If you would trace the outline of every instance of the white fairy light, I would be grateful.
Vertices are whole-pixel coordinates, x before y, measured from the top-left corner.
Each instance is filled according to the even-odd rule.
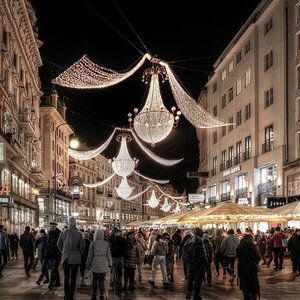
[[[133,172],[137,175],[147,180],[160,184],[165,184],[169,183],[169,180],[161,180],[150,178],[141,174],[134,170]]]
[[[121,177],[125,177],[131,174],[133,171],[135,167],[136,163],[130,156],[128,152],[127,145],[126,136],[122,136],[121,139],[121,144],[119,152],[117,156],[113,161],[112,163],[112,167],[115,173]]]
[[[156,198],[155,192],[153,189],[152,192],[150,199],[147,202],[148,206],[150,206],[152,208],[156,208],[159,204],[159,199]]]
[[[132,75],[142,66],[146,59],[150,60],[151,58],[150,54],[145,54],[137,64],[134,68],[126,72],[122,73],[106,68],[97,64],[92,61],[85,55],[72,65],[66,70],[53,80],[52,83],[62,86],[70,88],[81,89],[94,89],[105,88],[119,83],[124,80],[128,78]]]
[[[181,212],[181,209],[179,204],[177,202],[176,207],[173,211],[173,213],[176,213]]]
[[[123,177],[119,186],[120,187],[115,188],[117,193],[119,197],[127,199],[125,198],[127,198],[131,195],[133,188],[129,186],[128,182],[127,181],[126,177]]]
[[[107,147],[111,141],[115,133],[116,129],[116,127],[113,132],[103,145],[102,145],[95,149],[87,151],[82,151],[76,150],[69,148],[68,151],[69,156],[79,160],[87,160],[95,157],[104,151]]]
[[[174,116],[174,111],[172,106],[172,114],[167,110],[163,102],[160,91],[159,82],[159,75],[163,80],[167,79],[165,68],[156,66],[151,68],[149,68],[143,73],[143,81],[148,84],[148,79],[151,75],[149,90],[144,107],[142,109],[138,114],[136,108],[135,110],[136,115],[134,118],[133,126],[138,136],[144,141],[151,144],[153,146],[157,143],[165,139],[170,133],[175,123],[178,123],[179,119],[179,115],[176,116],[176,122]],[[131,126],[132,119],[130,113],[128,120]]]
[[[147,191],[150,187],[149,185],[147,188],[139,193],[126,198],[122,198],[129,201],[132,200],[133,200],[139,197]]]
[[[194,99],[190,97],[187,93],[181,86],[177,80],[173,72],[167,63],[159,61],[160,65],[165,66],[169,79],[170,85],[173,95],[178,107],[189,122],[194,126],[198,128],[208,128],[219,127],[227,125],[230,125],[223,120],[216,117],[207,111],[197,103]]]
[[[83,186],[91,188],[94,188],[105,184],[111,180],[113,178],[116,173],[113,173],[112,175],[100,182],[98,182],[91,184],[87,184],[83,183]]]
[[[173,204],[169,204],[168,201],[168,200],[166,197],[163,205],[161,208],[161,210],[163,210],[165,212],[171,211],[170,210]]]

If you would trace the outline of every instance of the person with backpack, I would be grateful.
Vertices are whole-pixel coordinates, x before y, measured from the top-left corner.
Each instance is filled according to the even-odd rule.
[[[202,241],[203,232],[201,228],[196,227],[194,230],[194,235],[188,239],[186,241],[182,248],[182,260],[186,263],[187,269],[187,290],[186,299],[191,299],[191,295],[194,288],[194,300],[201,300],[200,292],[202,283],[203,275],[205,270],[205,266],[207,259],[205,248]]]
[[[258,273],[259,269],[258,264],[260,260],[260,256],[259,255],[256,247],[253,242],[253,238],[251,234],[246,234],[241,240],[238,246],[236,251],[238,259],[238,268],[239,286],[242,291],[244,296],[244,300],[255,300],[259,296],[259,292],[260,288],[259,289]]]
[[[211,268],[212,259],[213,249],[212,245],[210,241],[209,236],[207,233],[204,233],[202,238],[206,253],[207,257],[207,259],[205,267],[205,273],[203,278],[205,281],[205,276],[206,278],[207,286],[211,286],[212,279]]]
[[[233,229],[229,229],[227,233],[228,235],[223,240],[220,247],[220,250],[224,257],[224,259],[223,266],[230,276],[229,282],[233,282],[236,276],[234,273],[234,267],[236,255],[236,250],[239,243],[239,239],[234,235],[234,231]]]
[[[166,265],[166,257],[168,250],[168,246],[166,242],[165,242],[160,234],[158,234],[154,243],[153,244],[151,251],[152,255],[154,256],[152,264],[151,276],[148,282],[154,285],[156,272],[158,265],[160,265],[160,267],[163,279],[163,283],[165,287],[168,286],[169,281],[167,276]]]
[[[176,258],[176,264],[179,260],[179,256],[180,246],[182,239],[181,234],[181,230],[179,229],[178,228],[174,234],[173,233],[172,239],[174,242]]]
[[[145,251],[148,249],[147,244],[143,236],[139,231],[136,235],[137,246],[139,251],[139,262],[137,266],[137,270],[139,278],[139,281],[142,281],[142,272],[141,272],[143,261],[144,263],[145,255]]]
[[[42,266],[40,275],[37,281],[36,282],[37,285],[40,285],[41,281],[42,281],[44,276],[45,276],[46,280],[43,282],[46,283],[44,284],[49,283],[49,276],[47,267],[44,263],[45,259],[45,249],[47,241],[47,235],[44,229],[41,229],[40,232],[40,236],[35,242],[35,249],[38,249],[38,257]]]
[[[275,229],[275,234],[270,238],[268,237],[266,238],[268,242],[274,242],[273,253],[274,251],[274,264],[275,262],[274,270],[282,270],[283,262],[283,256],[286,246],[287,248],[286,236],[281,231],[281,229],[278,225]],[[285,244],[283,244],[283,242],[285,239]],[[278,261],[279,258],[279,263]]]
[[[223,269],[223,277],[224,276],[226,276],[226,273],[225,268],[223,268],[223,261],[224,260],[223,255],[220,250],[220,247],[223,240],[225,238],[223,234],[222,230],[217,228],[215,231],[215,235],[213,238],[213,243],[214,257],[214,261],[216,270],[215,274],[218,278],[219,274],[219,265],[220,267],[220,264]]]
[[[163,239],[167,242],[168,247],[168,251],[166,255],[166,266],[167,274],[169,281],[170,282],[174,282],[174,265],[175,261],[174,260],[175,248],[175,244],[174,240],[170,239],[170,235],[167,232],[162,235]]]
[[[30,228],[29,226],[25,226],[25,230],[23,234],[21,235],[19,244],[22,249],[23,254],[24,258],[24,266],[26,277],[29,278],[30,276],[29,271],[34,260],[34,246],[35,240],[33,236],[30,232]]]
[[[3,230],[3,225],[0,225],[0,278],[2,278],[3,277],[2,272],[7,263],[7,251],[9,242],[6,234]]]

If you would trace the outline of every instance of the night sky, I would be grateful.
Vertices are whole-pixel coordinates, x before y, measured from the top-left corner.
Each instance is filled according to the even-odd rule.
[[[204,86],[212,69],[213,64],[259,3],[259,0],[195,1],[166,1],[74,0],[32,0],[38,21],[40,39],[44,43],[40,50],[44,65],[40,70],[42,89],[49,88],[53,79],[85,54],[103,66],[119,71],[127,69],[145,53],[149,52],[168,62],[190,95],[197,99],[200,91]],[[119,84],[106,89],[85,91],[56,87],[59,95],[64,96],[68,110],[67,119],[74,128],[81,141],[92,147],[96,147],[106,140],[115,126],[127,126],[127,113],[132,112],[135,107],[142,108],[146,95],[146,85],[140,81],[144,68],[151,67],[150,63],[146,63],[133,76]],[[185,189],[189,192],[195,192],[199,181],[186,178],[186,172],[198,169],[199,159],[198,142],[195,129],[182,117],[177,129],[173,130],[169,137],[151,149],[159,155],[168,158],[184,158],[184,162],[170,168],[161,166],[151,160],[131,142],[129,146],[130,154],[140,159],[138,170],[145,175],[160,179],[170,178],[172,185],[181,192]],[[167,82],[160,87],[166,108],[176,105]],[[114,140],[104,153],[108,157],[116,156],[118,143]]]

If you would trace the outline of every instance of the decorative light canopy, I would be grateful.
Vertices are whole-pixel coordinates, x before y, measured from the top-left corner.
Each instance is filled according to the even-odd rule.
[[[132,114],[128,113],[128,120],[131,128],[134,128],[138,136],[144,141],[151,144],[153,146],[157,143],[165,139],[170,133],[173,127],[177,127],[181,113],[179,110],[176,117],[174,115],[176,108],[172,106],[172,114],[167,110],[163,102],[160,91],[159,84],[159,77],[161,77],[163,82],[168,79],[168,75],[167,75],[164,67],[157,65],[145,70],[143,74],[142,80],[147,84],[150,76],[150,82],[149,91],[144,106],[139,113],[137,108],[134,109],[135,117],[132,125]]]
[[[155,192],[153,189],[152,192],[150,199],[147,202],[150,207],[152,208],[156,208],[159,204],[159,199],[156,198]]]
[[[165,212],[171,211],[170,210],[173,204],[169,204],[168,201],[168,200],[166,197],[163,205],[161,208],[161,210],[163,210]]]
[[[126,177],[132,173],[135,167],[138,162],[138,160],[134,159],[131,158],[128,152],[127,146],[127,142],[131,141],[131,136],[123,132],[123,133],[117,136],[117,140],[122,143],[121,144],[119,152],[117,158],[113,159],[112,166],[113,169],[116,174],[122,177]]]
[[[116,193],[117,191],[118,196],[124,199],[128,198],[131,195],[133,188],[129,186],[128,182],[127,181],[126,177],[123,177],[121,182],[119,186],[119,187],[116,188]]]

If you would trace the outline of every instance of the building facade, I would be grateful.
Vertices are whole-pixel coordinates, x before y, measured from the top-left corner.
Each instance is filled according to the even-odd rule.
[[[288,118],[287,114],[291,101],[295,110],[295,96],[293,102],[287,92],[287,83],[296,79],[289,78],[289,68],[287,62],[290,58],[291,45],[287,39],[291,33],[295,32],[295,24],[290,28],[291,21],[289,16],[296,13],[298,1],[266,0],[261,2],[215,63],[214,70],[207,83],[207,109],[213,114],[225,120],[231,125],[207,130],[207,151],[207,169],[210,174],[206,181],[206,203],[213,203],[224,201],[231,201],[241,204],[256,206],[263,205],[274,206],[284,204],[287,193],[287,184],[285,167],[288,163],[288,152],[292,161],[297,157],[287,136],[292,135],[289,129],[289,122],[295,123],[294,119]],[[294,17],[293,22],[298,18]]]
[[[42,63],[39,48],[42,44],[38,38],[35,13],[29,1],[23,0],[0,0],[0,7],[0,109],[0,155],[1,187],[8,186],[10,190],[10,194],[2,194],[0,201],[0,223],[7,227],[9,232],[15,231],[19,234],[24,231],[24,225],[36,226],[38,222],[38,208],[36,196],[38,188],[45,179],[41,167],[41,147],[39,121],[39,103],[41,94],[38,70]]]

